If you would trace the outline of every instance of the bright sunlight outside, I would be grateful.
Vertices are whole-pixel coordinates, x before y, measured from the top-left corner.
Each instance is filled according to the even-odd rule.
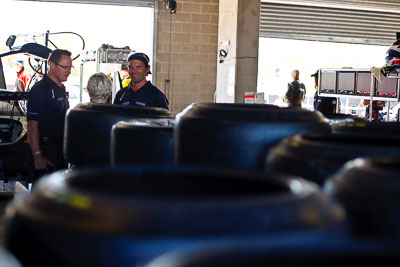
[[[0,20],[2,27],[0,34],[0,54],[9,50],[5,43],[10,34],[17,36],[14,47],[29,42],[36,42],[44,45],[44,32],[50,31],[50,38],[49,49],[55,49],[53,44],[62,49],[67,49],[71,51],[74,57],[82,52],[83,45],[78,35],[70,34],[53,34],[61,32],[72,32],[80,35],[85,41],[85,51],[97,51],[104,43],[119,48],[128,46],[132,50],[144,52],[153,59],[153,38],[154,12],[152,8],[127,6],[83,4],[60,3],[28,1],[1,0],[1,7],[2,13]],[[4,71],[8,89],[12,89],[16,78],[15,59],[23,59],[25,63],[25,70],[32,74],[33,70],[28,65],[28,57],[20,54],[3,58]],[[71,95],[79,95],[80,69],[81,57],[73,62],[75,68],[68,80],[65,84]],[[83,72],[83,84],[86,85],[88,77],[96,71],[96,63],[89,63],[84,65]],[[106,72],[119,70],[121,64],[113,64],[113,66],[101,66],[100,70]]]
[[[310,76],[321,68],[362,68],[381,67],[385,62],[385,58],[388,47],[382,46],[338,43],[295,40],[280,39],[272,38],[260,38],[259,43],[258,92],[264,92],[265,98],[268,103],[274,104],[282,104],[282,98],[286,92],[287,87],[287,83],[291,81],[290,72],[295,69],[298,69],[300,73],[300,80],[306,85],[307,93],[306,108],[312,109],[312,99],[315,93],[314,86],[314,78]]]

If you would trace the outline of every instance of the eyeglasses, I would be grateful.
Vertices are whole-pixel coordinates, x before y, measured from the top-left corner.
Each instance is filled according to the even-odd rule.
[[[55,64],[65,70],[70,70],[74,69],[74,66],[66,66],[59,64],[55,62],[54,61]]]

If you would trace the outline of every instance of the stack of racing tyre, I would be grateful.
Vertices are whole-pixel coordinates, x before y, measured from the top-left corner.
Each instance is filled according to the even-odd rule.
[[[395,177],[400,173],[394,162],[381,160],[384,151],[393,158],[398,158],[397,139],[376,141],[373,137],[339,132],[340,123],[332,124],[318,112],[267,105],[193,103],[174,118],[168,111],[150,108],[116,109],[110,106],[80,105],[67,114],[65,154],[74,168],[53,173],[41,178],[25,198],[16,199],[7,206],[4,245],[25,266],[280,266],[284,263],[288,266],[349,266],[359,260],[365,266],[397,260],[400,254],[397,221],[397,185]],[[363,159],[358,157],[380,155],[375,159]],[[85,141],[76,141],[77,136],[83,134]]]

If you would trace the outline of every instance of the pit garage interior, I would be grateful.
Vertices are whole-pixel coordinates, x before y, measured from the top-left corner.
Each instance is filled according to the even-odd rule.
[[[109,70],[113,79],[113,98],[121,86],[118,70],[132,48],[99,45],[93,53],[76,52],[82,57],[75,62],[79,103],[68,110],[65,119],[63,153],[69,168],[47,173],[37,180],[32,179],[26,163],[29,155],[25,105],[30,93],[9,89],[5,73],[9,56],[20,55],[46,63],[52,44],[28,41],[17,45],[10,38],[0,56],[0,111],[1,208],[0,241],[0,266],[138,266],[142,267],[227,266],[397,266],[400,258],[400,202],[400,129],[398,108],[400,84],[400,2],[392,0],[379,1],[365,0],[290,0],[189,0],[41,1],[15,1],[15,2],[60,4],[65,3],[144,8],[152,14],[148,25],[127,16],[116,24],[129,32],[122,38],[135,38],[135,27],[148,27],[151,23],[151,44],[141,50],[150,55],[151,81],[169,99],[169,110],[161,108],[88,103],[83,98],[87,63],[100,72],[102,64],[119,63]],[[261,64],[262,52],[260,38],[371,46],[382,52],[382,62],[366,66],[328,65],[330,51],[304,59],[300,72],[314,83],[306,86],[311,100],[301,108],[270,101],[269,92],[276,90],[267,78],[265,89],[260,89]],[[332,113],[314,109],[313,101],[333,100]],[[362,112],[347,106],[349,102],[363,103]],[[318,58],[322,65],[307,67],[312,57]],[[273,53],[288,55],[298,50],[280,49]]]

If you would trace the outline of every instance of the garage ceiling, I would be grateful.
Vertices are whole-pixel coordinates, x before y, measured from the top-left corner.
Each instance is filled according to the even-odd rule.
[[[260,36],[265,37],[337,42],[379,45],[388,46],[396,39],[396,32],[400,32],[400,2],[392,0],[382,1],[359,0],[359,1],[344,0],[340,1],[327,0],[321,1],[303,1],[299,0],[283,1],[270,1],[262,1],[261,6],[260,31]]]
[[[28,1],[47,2],[52,2],[73,3],[94,4],[99,4],[118,5],[128,6],[149,7],[154,7],[154,4],[155,0],[30,0]]]
[[[400,12],[400,2],[397,0],[261,0],[261,2],[276,3],[286,4],[303,5],[308,5],[321,7],[340,8],[375,11],[396,12]]]

